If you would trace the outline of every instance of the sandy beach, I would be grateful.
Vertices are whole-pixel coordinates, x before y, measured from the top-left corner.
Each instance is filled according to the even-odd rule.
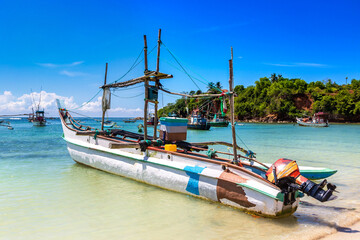
[[[338,231],[334,233],[318,239],[321,240],[349,240],[360,239],[360,221],[347,228],[344,227],[344,228],[338,230]]]

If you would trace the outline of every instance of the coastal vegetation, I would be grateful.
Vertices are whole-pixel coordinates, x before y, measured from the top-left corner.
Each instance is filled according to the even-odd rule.
[[[249,86],[237,85],[234,89],[237,95],[235,98],[235,114],[238,120],[267,122],[280,121],[294,121],[296,117],[308,116],[318,112],[325,112],[329,114],[329,120],[341,122],[343,121],[356,122],[360,122],[360,80],[353,79],[349,84],[340,85],[330,79],[308,83],[302,79],[296,78],[285,78],[281,75],[273,74],[269,77],[263,77],[256,81],[254,85]],[[197,99],[193,98],[187,99],[183,98],[178,100],[174,103],[170,103],[159,111],[159,116],[167,115],[170,113],[175,113],[185,118],[190,112],[206,103],[207,99]],[[221,87],[220,83],[210,83],[206,93],[216,93],[220,92]],[[200,90],[196,91],[190,91],[189,94],[201,94]]]

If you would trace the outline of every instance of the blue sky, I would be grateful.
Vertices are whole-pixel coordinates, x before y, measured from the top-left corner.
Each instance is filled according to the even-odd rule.
[[[26,111],[28,102],[19,103],[19,99],[32,90],[37,93],[41,89],[47,93],[66,98],[75,106],[87,101],[96,93],[104,78],[105,62],[109,62],[108,79],[114,81],[124,74],[130,67],[143,47],[143,35],[147,34],[149,48],[156,45],[157,31],[162,28],[162,41],[177,57],[189,72],[198,74],[208,81],[219,81],[227,88],[228,80],[228,60],[230,56],[230,46],[234,47],[234,70],[235,84],[251,85],[260,78],[275,73],[291,78],[301,78],[309,82],[330,78],[340,84],[345,83],[345,77],[360,79],[360,19],[358,15],[360,8],[360,1],[175,1],[1,1],[0,16],[0,102],[0,113]],[[185,74],[172,66],[174,62],[166,49],[162,47],[160,71],[173,74],[174,78],[163,82],[166,87],[175,91],[188,91],[197,88]],[[117,116],[138,115],[143,106],[143,96],[135,97],[128,101],[123,101],[128,97],[140,95],[142,88],[117,92],[123,99],[113,98],[113,108],[119,109],[112,114]],[[143,62],[124,79],[140,76],[143,70]],[[176,99],[172,97],[160,95],[160,106]],[[149,69],[155,69],[155,53],[149,59]],[[43,107],[55,108],[50,96],[47,100],[52,102]],[[202,90],[206,90],[205,84],[196,82]],[[12,110],[4,105],[12,103]]]

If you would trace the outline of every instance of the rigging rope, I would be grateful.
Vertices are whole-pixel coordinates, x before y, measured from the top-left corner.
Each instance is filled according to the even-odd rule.
[[[167,50],[174,59],[179,65],[182,69],[188,76],[192,81],[198,88],[200,90],[201,90],[200,88],[192,78],[191,76],[180,63],[174,55],[166,46],[162,41],[161,43]]]
[[[144,93],[139,94],[134,96],[128,97],[121,97],[113,93],[112,94],[112,95],[118,98],[126,98],[126,99],[130,98],[134,98],[144,95]]]
[[[249,151],[249,148],[248,147],[243,140],[239,137],[237,133],[235,133],[237,138],[242,142],[248,151]]]
[[[139,64],[145,59],[143,58],[138,62],[137,62],[141,55],[143,51],[143,49],[142,49],[138,56],[128,71],[122,76],[118,79],[111,83],[115,83],[123,78]],[[85,103],[78,107],[71,110],[76,110],[81,108],[91,102],[102,90],[101,88],[92,98]],[[151,54],[156,47],[158,45],[155,45],[149,53],[149,55]]]
[[[78,113],[74,111],[67,109],[68,112],[73,112],[71,113],[77,114],[84,117],[89,118],[95,121],[99,122],[100,121],[101,123],[101,120],[96,119],[86,115]]]
[[[99,89],[99,90],[91,99],[84,103],[80,106],[73,109],[71,110],[76,110],[81,108],[86,105],[94,99],[102,90],[103,89]]]
[[[132,70],[140,63],[142,63],[140,62],[144,60],[143,59],[139,62],[137,64],[137,62],[141,55],[143,51],[143,49],[142,49],[139,54],[138,56],[128,71],[122,76],[113,82],[111,83],[115,83],[117,82],[123,78]]]
[[[179,61],[171,51],[166,46],[162,41],[161,43],[167,50],[174,59],[179,65],[181,67],[185,74],[189,75],[188,76],[199,89],[200,90],[199,86],[195,83],[193,79],[194,79],[202,83],[208,87],[209,87],[210,82],[208,81],[200,75],[193,72],[193,73],[197,75],[205,81],[206,82],[204,82],[197,78],[189,74],[185,69],[180,63]],[[221,92],[223,91],[219,88],[213,85],[209,88],[211,89],[215,89]],[[168,62],[167,62],[169,65],[179,70],[180,70]]]

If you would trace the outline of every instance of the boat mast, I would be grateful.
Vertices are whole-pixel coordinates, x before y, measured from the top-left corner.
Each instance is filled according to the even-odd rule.
[[[231,115],[230,120],[231,118],[232,134],[233,152],[234,159],[234,163],[237,164],[239,163],[241,165],[237,158],[237,150],[236,145],[237,147],[236,139],[236,135],[234,121],[234,102],[233,83],[233,49],[231,46],[231,58],[229,61],[229,76],[230,74],[229,82],[230,100],[230,111]]]
[[[148,100],[148,80],[146,77],[144,83],[145,91],[145,95],[144,112],[144,118],[143,122],[144,128],[144,140],[147,140],[147,118]],[[147,75],[148,69],[147,52],[147,42],[146,35],[144,35],[144,60],[145,66],[144,75]]]
[[[158,118],[157,114],[158,104],[157,98],[154,103],[155,107],[154,108],[154,131],[153,138],[156,139],[157,137],[157,124]],[[159,65],[160,55],[161,37],[161,29],[159,29],[158,37],[158,41],[157,58],[157,62],[156,73],[160,72],[159,71]],[[156,79],[155,86],[158,93],[159,85],[159,81],[160,80]]]
[[[104,94],[106,94],[105,87],[103,89],[102,107],[103,112],[102,115],[101,129],[103,132],[104,128],[104,119],[106,110],[107,110],[105,106],[104,108],[104,103],[106,95]],[[105,75],[104,82],[104,86],[106,85],[107,75],[108,63],[106,63]]]

